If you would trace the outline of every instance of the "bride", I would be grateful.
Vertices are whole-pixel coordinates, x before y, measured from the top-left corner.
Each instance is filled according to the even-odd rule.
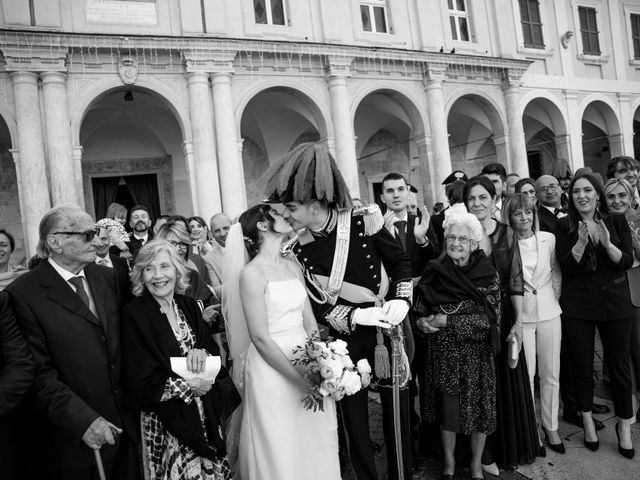
[[[243,480],[297,480],[301,478],[324,480],[340,479],[336,409],[334,401],[324,398],[324,411],[304,410],[302,398],[314,394],[300,371],[292,365],[293,350],[304,344],[310,334],[318,328],[310,306],[301,272],[296,265],[280,255],[281,244],[292,232],[292,227],[269,205],[256,205],[242,214],[238,223],[232,226],[226,243],[224,269],[223,305],[236,383],[244,394],[238,440],[230,433],[231,449],[237,448],[236,478]]]

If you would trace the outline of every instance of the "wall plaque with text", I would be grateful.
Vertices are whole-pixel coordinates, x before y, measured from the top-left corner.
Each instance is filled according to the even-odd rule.
[[[111,24],[148,25],[156,25],[157,21],[156,0],[86,0],[86,15],[87,21],[92,23]]]

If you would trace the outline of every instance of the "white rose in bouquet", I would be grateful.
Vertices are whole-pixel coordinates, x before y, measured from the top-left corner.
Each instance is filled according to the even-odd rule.
[[[348,355],[347,343],[341,339],[337,339],[329,343],[328,346],[332,351],[339,355],[343,355],[344,356]]]
[[[357,370],[360,374],[365,373],[371,373],[371,367],[367,359],[362,359],[357,362],[356,366]]]
[[[342,378],[340,382],[340,386],[344,388],[346,395],[352,395],[358,392],[361,388],[361,382],[360,377],[357,372],[347,370],[343,374]]]
[[[323,378],[340,378],[343,368],[342,362],[338,357],[337,359],[331,358],[322,358],[322,357],[317,360],[321,366],[320,371]]]

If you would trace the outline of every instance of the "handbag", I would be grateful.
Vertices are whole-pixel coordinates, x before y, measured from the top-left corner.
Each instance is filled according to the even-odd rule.
[[[640,308],[640,266],[637,266],[630,269],[626,272],[627,276],[630,295],[632,305],[637,308]]]

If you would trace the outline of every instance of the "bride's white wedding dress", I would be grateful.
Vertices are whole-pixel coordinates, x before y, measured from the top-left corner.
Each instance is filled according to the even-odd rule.
[[[329,480],[340,479],[336,409],[335,402],[329,399],[324,400],[324,412],[306,411],[302,404],[303,392],[264,361],[254,346],[250,345],[246,358],[243,412],[239,441],[238,466],[241,480]],[[265,293],[266,312],[270,336],[291,360],[294,348],[304,345],[307,335],[303,325],[302,314],[307,293],[300,280],[295,278],[290,280],[268,281]]]

